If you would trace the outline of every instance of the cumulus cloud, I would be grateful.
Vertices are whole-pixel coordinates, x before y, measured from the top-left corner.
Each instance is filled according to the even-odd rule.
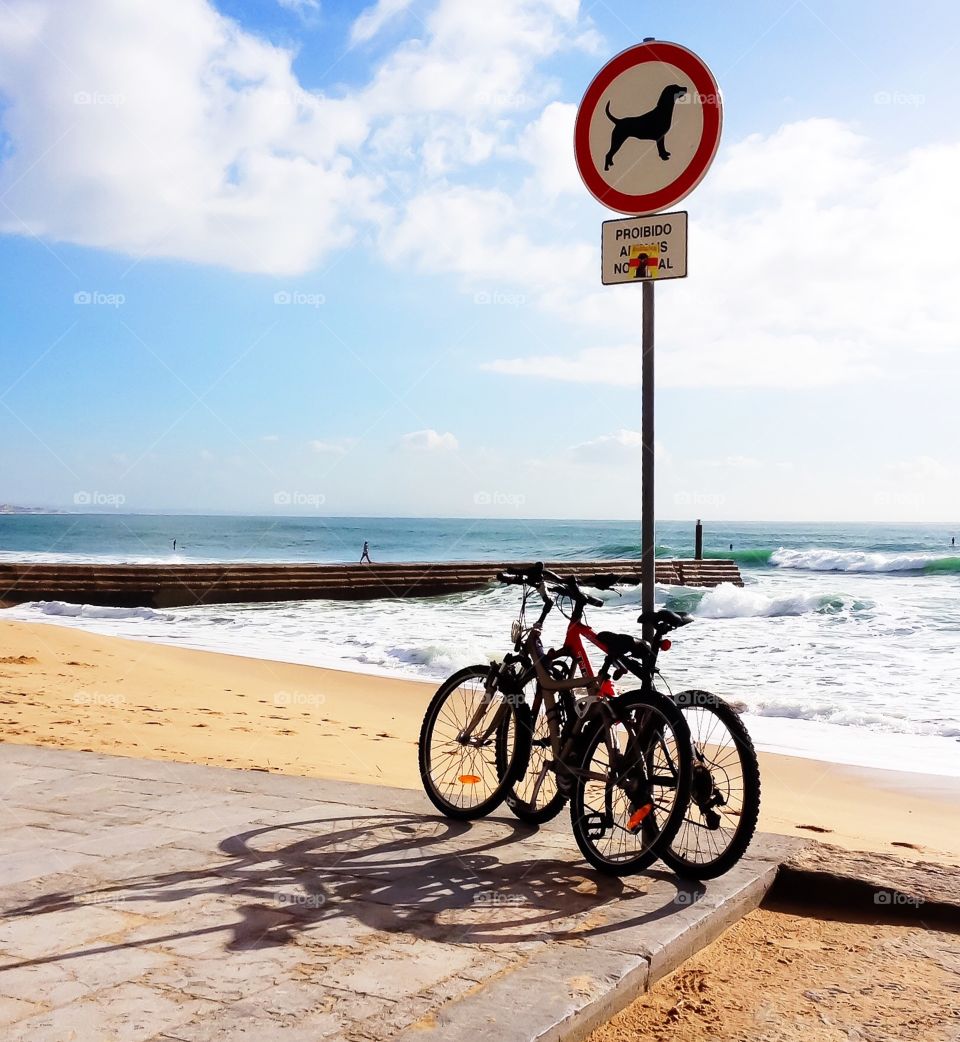
[[[944,354],[959,344],[960,296],[952,289],[959,274],[954,245],[960,235],[960,213],[953,186],[960,175],[960,143],[920,147],[894,158],[878,158],[870,140],[839,121],[817,119],[788,124],[769,136],[754,135],[727,148],[697,195],[690,228],[690,279],[664,284],[657,293],[657,381],[660,386],[810,387],[872,379],[910,364],[911,353]],[[594,288],[582,279],[559,285],[541,303],[588,331],[588,345],[571,350],[492,360],[485,368],[509,375],[589,383],[636,384],[640,379],[639,302],[634,286]],[[909,201],[921,199],[938,220],[918,222]],[[816,172],[803,158],[817,154]],[[622,330],[635,329],[635,337],[625,341]]]
[[[455,451],[460,447],[457,439],[451,432],[439,433],[431,428],[407,433],[402,437],[401,442],[404,447],[412,450],[426,452],[448,452]]]
[[[52,0],[11,0],[0,8],[0,91],[7,101],[1,124],[8,141],[0,173],[0,230],[146,256],[167,257],[269,274],[301,274],[353,240],[362,226],[385,224],[404,178],[414,183],[490,159],[502,135],[513,133],[558,88],[538,65],[564,47],[581,46],[589,26],[580,18],[578,0],[494,0],[482,6],[439,0],[416,26],[417,36],[403,41],[383,58],[367,83],[332,95],[304,88],[295,75],[292,50],[273,45],[218,12],[208,0],[125,5],[122,18],[111,0],[66,5]],[[355,22],[353,33],[367,39],[407,5],[381,0]],[[283,0],[286,7],[308,14],[318,9],[309,0]]]
[[[354,216],[377,217],[377,182],[344,157],[343,147],[361,142],[367,127],[353,105],[304,91],[291,69],[292,53],[261,40],[219,14],[204,0],[168,0],[163,4],[128,4],[121,19],[109,0],[91,0],[86,4],[12,3],[0,9],[0,89],[12,102],[3,114],[3,125],[14,146],[0,169],[0,230],[145,255],[172,257],[252,271],[298,273],[314,265],[327,253],[352,241]]]

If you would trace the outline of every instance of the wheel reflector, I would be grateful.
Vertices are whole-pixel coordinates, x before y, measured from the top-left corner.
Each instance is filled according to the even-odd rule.
[[[639,829],[645,819],[653,809],[653,804],[649,803],[640,807],[632,814],[627,823],[627,830],[634,833]]]
[[[463,775],[458,778],[460,782],[465,785],[473,785],[478,783],[482,780],[479,776],[473,775]]]

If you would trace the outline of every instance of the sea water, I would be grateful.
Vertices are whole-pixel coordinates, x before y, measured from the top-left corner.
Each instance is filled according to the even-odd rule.
[[[946,525],[718,524],[707,526],[706,555],[736,559],[746,584],[705,590],[658,586],[657,603],[692,612],[697,622],[675,634],[674,647],[660,659],[665,681],[675,690],[703,687],[743,704],[749,730],[763,748],[860,765],[960,776],[960,557],[950,545],[952,530]],[[638,523],[528,520],[228,517],[64,514],[58,515],[0,515],[0,560],[49,562],[356,561],[365,539],[375,560],[514,560],[636,557],[638,553]],[[412,600],[320,601],[204,606],[166,610],[103,608],[55,602],[28,604],[7,611],[6,616],[173,644],[436,682],[460,666],[497,657],[509,649],[509,628],[519,606],[518,589],[492,587],[472,593]],[[588,616],[596,628],[635,630],[640,590],[628,586]],[[660,522],[657,530],[658,556],[692,557],[693,522]],[[564,619],[555,611],[545,633],[549,644],[562,640]]]

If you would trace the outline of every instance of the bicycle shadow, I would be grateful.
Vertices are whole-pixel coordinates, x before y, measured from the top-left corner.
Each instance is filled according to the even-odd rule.
[[[564,941],[594,937],[661,919],[696,901],[704,888],[656,870],[624,880],[601,875],[584,863],[556,856],[554,844],[538,844],[536,831],[510,821],[489,819],[479,827],[427,815],[375,811],[267,825],[226,837],[215,848],[216,859],[203,868],[143,875],[74,892],[61,891],[45,894],[3,913],[2,919],[53,914],[85,905],[114,903],[134,912],[142,904],[182,906],[182,928],[103,945],[7,964],[4,969],[151,945],[170,945],[187,938],[222,933],[225,953],[303,943],[323,943],[341,919],[377,932],[409,934],[419,939],[457,945],[514,945],[537,941]],[[223,920],[190,928],[191,899],[205,895],[223,899]],[[605,917],[603,907],[614,902],[637,902],[636,915]]]

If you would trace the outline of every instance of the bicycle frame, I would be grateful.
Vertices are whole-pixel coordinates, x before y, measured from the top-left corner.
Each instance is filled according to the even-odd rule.
[[[569,652],[577,663],[583,676],[591,679],[595,677],[594,671],[583,645],[583,637],[597,647],[605,656],[609,654],[609,650],[599,639],[595,632],[588,626],[576,619],[571,619],[568,624],[564,644],[561,653]],[[598,698],[606,698],[614,696],[615,692],[611,681],[607,679],[602,682],[597,693]]]
[[[592,780],[607,781],[605,776],[571,767],[566,762],[581,735],[596,717],[628,726],[616,710],[615,692],[609,673],[614,660],[608,649],[593,630],[582,622],[583,606],[578,603],[569,621],[563,646],[547,653],[542,644],[542,627],[555,603],[541,582],[535,586],[543,602],[543,608],[537,620],[515,646],[515,654],[505,656],[501,664],[491,664],[484,695],[472,718],[458,737],[462,743],[485,744],[497,730],[507,710],[504,704],[478,738],[473,735],[498,691],[503,691],[502,683],[506,670],[519,663],[527,665],[522,675],[528,676],[531,665],[536,679],[533,709],[535,719],[542,701],[545,709],[554,761],[545,765],[535,784],[532,799],[536,797],[547,770],[552,768],[560,775],[581,775]],[[576,719],[565,742],[559,728],[556,694],[585,688],[587,695],[578,706]],[[572,658],[581,673],[563,678],[550,676],[547,665],[562,658]],[[585,638],[605,654],[604,663],[598,674],[594,671],[583,644]],[[606,727],[606,739],[611,764],[622,750],[612,747],[615,740],[612,728]],[[641,678],[645,688],[650,684],[649,675],[625,660],[622,665]]]

